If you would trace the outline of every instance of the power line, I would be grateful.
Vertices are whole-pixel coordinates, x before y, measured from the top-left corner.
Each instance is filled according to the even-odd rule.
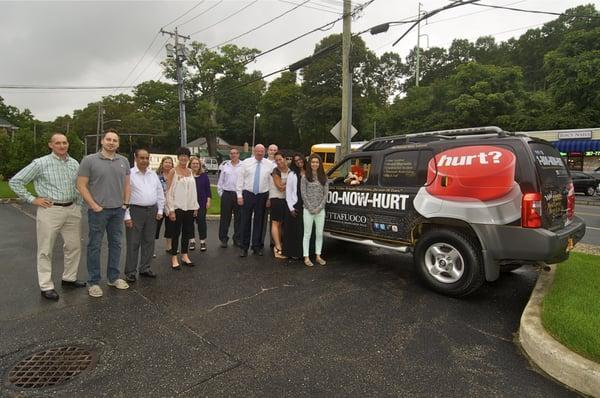
[[[180,27],[190,22],[207,13],[211,10],[220,5],[225,0],[221,0],[219,1],[207,9],[203,11],[195,16],[178,25],[178,27]]]
[[[444,22],[464,17],[478,14],[488,12],[493,10],[489,9],[486,9],[488,10],[482,10],[470,13],[463,14],[452,17],[436,20],[432,22],[427,22],[426,25],[432,25],[437,23]],[[506,6],[522,3],[528,0],[520,0],[511,3],[505,4]]]
[[[520,12],[539,14],[551,15],[558,16],[566,16],[578,18],[592,18],[596,19],[600,18],[600,15],[571,15],[563,13],[554,12],[537,10],[532,10],[516,8],[512,7],[500,6],[484,4],[479,4],[473,3],[472,5],[497,9],[502,9]],[[466,4],[468,3],[463,3]]]
[[[423,20],[426,19],[443,11],[461,6],[474,3],[481,0],[467,0],[469,1],[460,2],[456,1],[448,5],[434,10],[430,12],[425,13],[423,16],[419,16],[416,22],[402,35],[391,45],[394,46],[402,39],[416,26]]]
[[[161,52],[163,48],[166,44],[167,44],[168,40],[167,38],[158,49],[150,61],[146,66],[137,76],[130,84],[133,85],[137,82],[140,78],[153,63],[154,61],[158,56]]]
[[[313,9],[316,10],[330,13],[338,15],[342,14],[340,13],[342,12],[331,11],[333,10],[327,9],[319,8],[308,5],[304,5],[305,8]],[[292,1],[286,0],[277,0],[284,3],[286,3],[296,5],[298,5],[299,4]]]
[[[250,3],[239,9],[233,13],[220,20],[209,26],[194,32],[188,35],[190,36],[203,32],[227,20],[243,11],[258,2],[258,0],[255,0]]]
[[[76,86],[42,85],[36,85],[4,84],[0,84],[0,89],[19,89],[28,90],[32,89],[45,90],[107,90],[123,88],[132,88],[135,86]]]
[[[275,46],[267,50],[261,52],[243,63],[244,66],[254,61],[258,58],[269,53],[292,43],[300,39],[318,31],[325,31],[330,29],[339,21],[343,19],[343,15],[325,24],[311,30],[293,38],[285,42]],[[356,7],[352,14],[353,15],[358,12],[364,9],[376,0],[371,0],[366,3],[360,5]]]
[[[207,0],[202,0],[194,6],[189,9],[181,15],[176,18],[170,22],[162,26],[161,28],[164,28],[173,23],[177,21],[183,17],[188,14],[196,8],[205,2]]]
[[[146,49],[143,54],[134,66],[129,72],[126,76],[120,84],[119,82],[119,86],[122,86],[128,79],[145,57],[156,41],[156,40],[159,36],[160,32],[158,30],[155,35],[150,44]]]
[[[225,44],[229,43],[232,41],[242,37],[259,29],[267,25],[297,9],[303,5],[313,0],[305,0],[304,2],[292,8],[261,24],[245,32],[225,41],[208,48],[210,49],[220,47]]]

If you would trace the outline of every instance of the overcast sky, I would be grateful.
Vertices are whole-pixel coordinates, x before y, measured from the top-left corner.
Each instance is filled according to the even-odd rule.
[[[186,35],[194,33],[191,38],[211,46],[219,44],[247,31],[293,8],[307,0],[282,0],[126,1],[33,2],[0,0],[0,85],[108,86],[131,85],[161,77],[159,63],[165,56],[164,44],[168,37],[156,34],[162,26],[171,31],[179,24],[179,32]],[[480,36],[491,35],[498,41],[504,41],[555,18],[548,15],[531,14],[466,5],[438,14],[422,24],[421,33],[428,35],[429,45],[448,47],[455,38],[475,39]],[[342,11],[342,0],[312,0],[250,34],[233,41],[234,44],[266,50],[339,17]],[[0,88],[0,95],[6,103],[22,109],[29,108],[39,120],[50,120],[82,108],[106,95],[130,90],[15,90]],[[312,53],[316,43],[328,34],[341,32],[343,26],[339,21],[328,31],[315,33],[260,58],[248,67],[266,74],[286,66]],[[375,0],[352,22],[352,31],[359,31],[384,22],[417,16],[418,0]],[[389,51],[398,52],[404,58],[416,43],[416,29],[393,48],[392,44],[407,28],[399,25],[377,36],[363,35],[368,47],[378,54]],[[577,5],[593,3],[599,8],[599,1],[557,0],[482,0],[485,4],[508,5],[520,8],[560,12]],[[423,10],[431,10],[447,4],[449,0],[421,0]],[[245,6],[249,6],[230,19],[202,31]],[[196,7],[174,23],[168,24],[192,8]],[[353,7],[368,0],[352,0]],[[427,47],[427,38],[423,37],[421,47]],[[154,38],[153,44],[142,58]]]

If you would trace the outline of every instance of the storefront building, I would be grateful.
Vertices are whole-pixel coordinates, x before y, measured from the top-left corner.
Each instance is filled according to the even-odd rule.
[[[574,170],[587,172],[596,170],[600,165],[600,127],[596,128],[577,129],[559,130],[535,131],[521,132],[533,137],[544,139],[551,142],[560,152],[565,159],[570,170]]]

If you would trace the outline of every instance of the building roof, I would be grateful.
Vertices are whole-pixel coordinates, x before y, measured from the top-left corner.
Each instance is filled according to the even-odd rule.
[[[186,144],[187,147],[197,147],[204,146],[208,143],[205,137],[200,137]],[[220,145],[229,146],[229,145],[226,141],[219,137],[217,137],[217,145]]]
[[[0,128],[3,128],[16,129],[17,127],[13,125],[6,120],[4,118],[0,117]]]

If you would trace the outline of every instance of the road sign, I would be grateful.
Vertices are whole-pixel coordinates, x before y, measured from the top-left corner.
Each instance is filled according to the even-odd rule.
[[[341,119],[330,131],[331,134],[339,141],[340,141],[341,130],[340,125],[341,127]],[[353,126],[351,126],[351,138],[358,133],[358,130]]]

